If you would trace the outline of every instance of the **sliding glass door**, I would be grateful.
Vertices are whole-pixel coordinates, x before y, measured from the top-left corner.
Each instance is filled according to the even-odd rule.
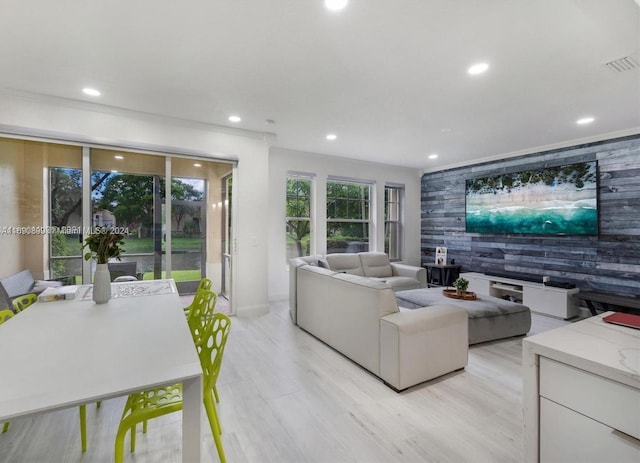
[[[93,271],[90,262],[84,261],[82,244],[91,226],[113,226],[125,231],[125,251],[121,261],[134,264],[136,277],[146,279],[174,278],[181,293],[191,293],[202,277],[210,277],[217,292],[230,296],[230,278],[232,231],[230,206],[233,164],[170,154],[136,152],[124,150],[4,138],[0,138],[0,182],[3,186],[0,205],[3,211],[0,227],[0,250],[3,257],[3,277],[28,268],[36,279],[69,277],[67,281],[83,284],[90,283]]]
[[[173,177],[171,183],[171,217],[172,221],[171,234],[171,262],[172,276],[180,287],[181,292],[194,292],[201,278],[205,276],[206,260],[206,232],[207,226],[205,201],[206,183],[205,179],[185,178],[179,178]]]
[[[135,261],[143,279],[174,278],[181,293],[193,293],[202,277],[209,277],[214,283],[214,289],[219,292],[226,288],[221,255],[227,236],[220,234],[220,224],[226,219],[227,207],[223,208],[226,178],[230,179],[231,166],[227,164],[177,156],[162,156],[97,149],[91,149],[93,225],[110,224],[127,229],[128,235],[125,241],[126,253],[122,261]],[[170,176],[168,188],[166,175]]]
[[[165,194],[165,159],[160,156],[100,149],[92,149],[91,154],[91,203],[91,227],[102,226],[115,227],[125,232],[125,253],[120,262],[136,263],[136,276],[146,279],[159,279],[164,277],[164,255],[165,237],[163,233],[164,216],[163,209]]]
[[[227,293],[227,279],[223,276],[225,263],[221,256],[228,239],[229,228],[226,233],[220,233],[221,224],[226,223],[228,211],[226,197],[227,189],[231,187],[231,165],[222,163],[177,156],[163,156],[98,149],[91,149],[93,225],[112,223],[128,230],[123,261],[136,261],[138,271],[144,279],[174,278],[181,293],[193,293],[202,277],[213,279],[215,291]],[[170,175],[170,187],[167,188],[166,175]]]
[[[222,265],[221,294],[228,298],[231,291],[232,283],[232,241],[233,237],[232,218],[232,200],[233,178],[231,174],[225,176],[222,180],[222,199],[219,204],[218,208],[221,216],[222,255]]]

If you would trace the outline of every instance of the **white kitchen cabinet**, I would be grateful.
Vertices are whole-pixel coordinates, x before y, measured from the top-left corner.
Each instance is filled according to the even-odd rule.
[[[640,330],[605,323],[602,319],[609,312],[582,321],[524,339],[523,348],[524,462],[640,462]]]

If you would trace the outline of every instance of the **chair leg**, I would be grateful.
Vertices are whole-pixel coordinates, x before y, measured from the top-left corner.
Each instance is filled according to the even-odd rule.
[[[210,396],[204,398],[204,403],[211,429],[215,444],[218,452],[219,458],[221,463],[226,463],[226,459],[220,435],[220,426],[218,421],[217,414],[214,403]]]
[[[212,400],[211,405],[212,413],[214,416],[215,420],[215,424],[219,433],[221,436],[222,432],[220,420],[217,413],[217,409],[215,405]]]
[[[5,422],[3,426],[2,433],[6,433],[8,431],[10,424],[10,422]]]
[[[213,388],[213,390],[215,398],[216,403],[218,403],[220,402],[218,393],[216,385],[214,385]]]
[[[86,423],[86,405],[80,405],[79,408],[80,426],[81,442],[81,446],[82,452],[85,452],[87,448]]]
[[[130,429],[130,452],[134,452],[135,451],[136,437],[136,429],[137,425],[135,423]]]
[[[115,463],[123,463],[124,454],[124,441],[126,433],[130,429],[120,427],[118,429],[115,442]]]

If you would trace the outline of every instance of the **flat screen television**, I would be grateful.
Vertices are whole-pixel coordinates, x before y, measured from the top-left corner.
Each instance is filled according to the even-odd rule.
[[[598,191],[597,160],[573,164],[551,167],[466,180],[466,204],[465,209],[466,231],[470,233],[562,235],[598,235]]]

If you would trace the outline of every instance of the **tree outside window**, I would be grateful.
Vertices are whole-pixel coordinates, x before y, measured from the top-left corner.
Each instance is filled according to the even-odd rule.
[[[327,181],[327,253],[360,252],[369,251],[370,202],[371,188],[369,184],[352,183],[339,181]]]
[[[306,256],[310,254],[311,229],[311,186],[312,180],[308,178],[298,177],[288,177],[286,191],[286,239],[287,261],[295,257]]]
[[[57,167],[50,167],[50,192],[49,196],[50,206],[50,224],[54,227],[75,227],[80,228],[82,224],[82,171],[78,169]],[[81,240],[78,233],[72,234],[65,234],[55,228],[50,235],[50,274],[52,278],[57,278],[72,275],[81,276],[82,258]]]

